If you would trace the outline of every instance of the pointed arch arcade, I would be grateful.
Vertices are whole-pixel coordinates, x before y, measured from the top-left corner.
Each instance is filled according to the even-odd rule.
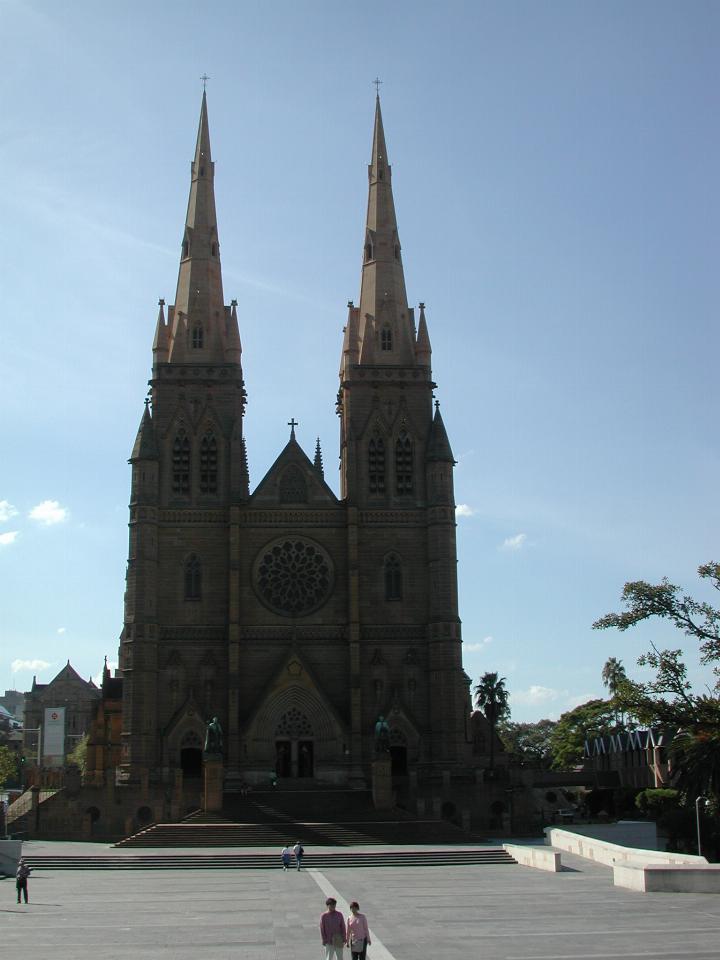
[[[395,455],[395,469],[396,491],[397,495],[412,495],[414,488],[413,463],[414,459],[413,452],[413,442],[407,431],[403,428],[396,442]]]
[[[172,454],[172,489],[174,493],[186,495],[190,493],[190,440],[185,430],[182,426],[177,432],[173,443]]]

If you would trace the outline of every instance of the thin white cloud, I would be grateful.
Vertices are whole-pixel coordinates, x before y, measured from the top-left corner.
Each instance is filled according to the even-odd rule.
[[[0,546],[5,546],[10,545],[14,543],[19,534],[19,531],[10,531],[0,534]]]
[[[458,504],[455,509],[456,517],[468,517],[472,516],[476,513],[475,509],[466,504]]]
[[[519,551],[527,543],[527,535],[524,533],[519,533],[511,537],[505,539],[500,548],[507,551]]]
[[[0,523],[4,523],[18,514],[17,509],[10,503],[6,500],[0,500]]]
[[[484,649],[493,642],[493,636],[486,636],[482,641],[473,643],[464,643],[463,646],[464,651],[469,652],[477,652]]]
[[[59,627],[57,630],[57,634],[61,635],[66,633],[66,628],[64,627]]]
[[[52,525],[63,522],[68,518],[68,510],[60,505],[58,501],[54,500],[45,500],[31,509],[29,516],[30,518],[46,525]]]
[[[525,690],[511,691],[511,699],[513,703],[531,705],[541,704],[555,701],[568,692],[562,692],[555,689],[540,685],[532,685]]]
[[[584,694],[568,696],[566,703],[566,709],[571,710],[591,700],[604,699],[603,694],[593,693],[586,693]]]
[[[41,659],[24,660],[20,659],[15,659],[11,665],[12,672],[17,673],[23,671],[41,671],[46,669],[52,665],[48,662]]]

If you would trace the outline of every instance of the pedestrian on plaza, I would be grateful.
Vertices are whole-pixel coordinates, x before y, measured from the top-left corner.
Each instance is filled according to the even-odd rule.
[[[281,859],[284,872],[288,870],[290,863],[292,854],[291,849],[289,845],[285,845],[281,852]]]
[[[343,960],[343,950],[347,937],[345,922],[343,915],[336,908],[336,899],[329,896],[326,901],[327,910],[321,915],[320,922],[321,941],[325,949],[325,960]]]
[[[293,849],[294,854],[298,872],[301,868],[301,863],[304,856],[304,849],[299,840],[298,840],[295,845]]]
[[[28,878],[31,872],[31,868],[25,863],[24,859],[21,858],[18,864],[16,875],[17,903],[21,903],[21,894],[24,894],[24,902],[28,904]]]
[[[349,904],[351,913],[348,917],[346,926],[347,932],[346,945],[350,947],[352,960],[366,960],[367,947],[371,942],[367,919],[365,915],[359,912],[359,905],[357,901],[354,901]]]

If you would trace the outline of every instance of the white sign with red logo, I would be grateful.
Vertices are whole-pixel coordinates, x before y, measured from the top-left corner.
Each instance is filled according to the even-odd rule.
[[[63,758],[65,750],[65,707],[50,707],[45,709],[45,715],[43,733],[43,758]]]

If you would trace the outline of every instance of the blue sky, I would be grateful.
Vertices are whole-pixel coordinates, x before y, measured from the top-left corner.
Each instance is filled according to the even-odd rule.
[[[288,438],[287,420],[299,420],[298,439],[309,454],[320,436],[328,481],[337,490],[338,424],[334,407],[346,301],[358,298],[375,78],[378,74],[410,302],[426,302],[439,400],[456,458],[460,592],[468,674],[496,670],[507,679],[514,719],[540,719],[602,693],[601,665],[612,654],[630,667],[651,641],[678,647],[685,638],[654,626],[626,634],[591,631],[592,620],[615,608],[625,580],[667,577],[702,596],[694,570],[718,555],[718,452],[716,419],[719,191],[720,6],[714,3],[499,3],[165,2],[108,4],[0,1],[3,120],[0,130],[3,462],[0,478],[0,688],[22,688],[53,677],[68,658],[83,676],[97,675],[105,653],[114,662],[122,619],[130,451],[142,410],[159,296],[172,303],[204,71],[210,75],[208,94],[226,301],[237,297],[249,404],[245,415],[252,485],[258,483]],[[710,681],[689,641],[688,657],[696,683]]]

